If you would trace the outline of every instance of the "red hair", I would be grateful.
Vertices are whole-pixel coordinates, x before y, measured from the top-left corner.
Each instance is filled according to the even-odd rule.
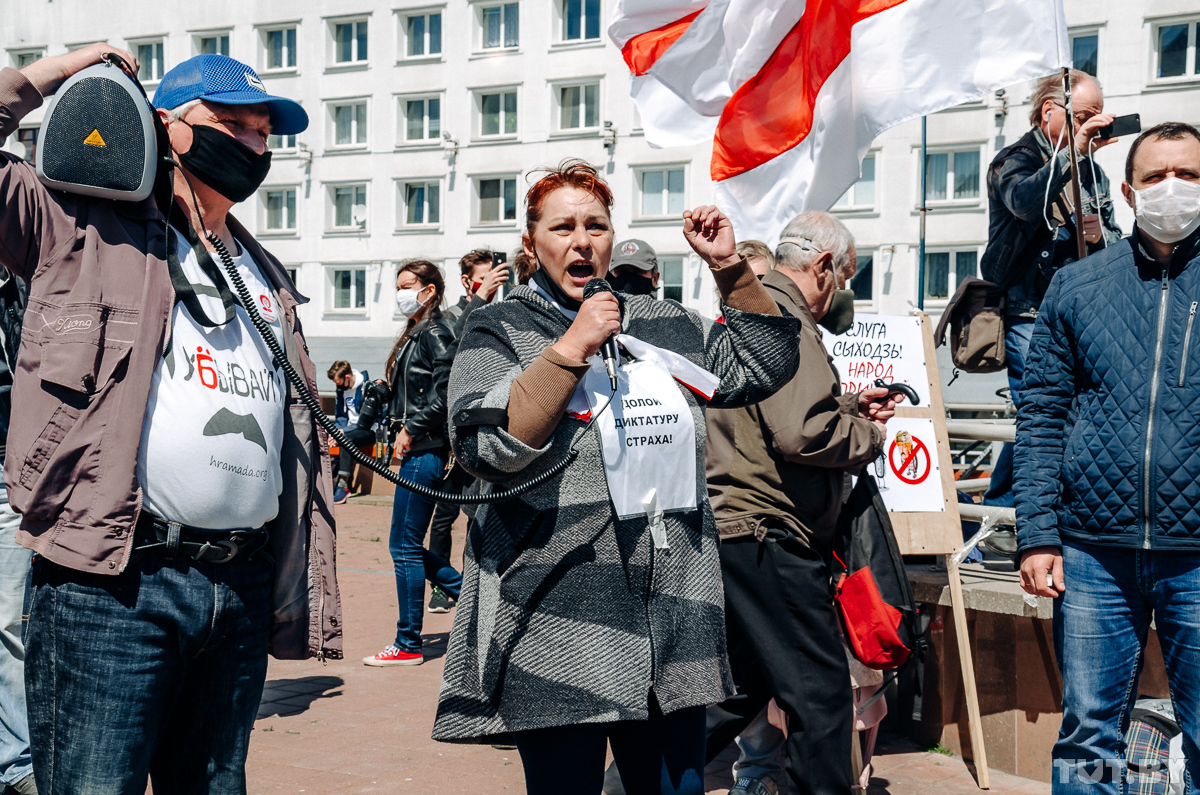
[[[611,217],[613,198],[611,189],[593,166],[580,159],[569,158],[560,162],[557,167],[545,167],[534,171],[544,171],[545,175],[530,187],[526,196],[526,231],[532,237],[533,230],[540,217],[544,201],[553,192],[564,187],[572,187],[588,192],[599,201]]]

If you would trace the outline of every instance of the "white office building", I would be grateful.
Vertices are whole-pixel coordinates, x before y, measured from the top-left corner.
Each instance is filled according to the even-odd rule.
[[[604,31],[614,0],[449,0],[204,2],[132,0],[117,5],[70,0],[13,0],[0,6],[0,44],[12,66],[104,39],[137,55],[149,91],[170,67],[200,52],[223,52],[253,65],[271,91],[301,100],[312,120],[307,132],[272,141],[275,157],[267,183],[234,213],[294,272],[298,288],[312,300],[300,313],[319,370],[337,357],[378,370],[403,320],[394,310],[393,281],[398,262],[419,256],[443,265],[451,304],[461,295],[457,261],[469,249],[488,248],[512,253],[520,244],[523,195],[535,167],[578,156],[600,167],[614,189],[617,238],[644,238],[659,252],[662,294],[705,314],[715,315],[714,284],[679,232],[682,209],[714,201],[708,170],[711,146],[655,150],[645,142],[628,90],[628,70]],[[1098,74],[1111,113],[1140,113],[1144,127],[1169,119],[1200,123],[1200,9],[1193,0],[1066,0],[1076,64]],[[929,207],[924,305],[935,315],[963,276],[975,273],[987,236],[986,167],[996,152],[1027,131],[1029,85],[1020,85],[928,118]],[[854,285],[864,310],[905,314],[918,303],[921,124],[916,120],[881,135],[863,164],[863,178],[834,208],[857,236],[860,265]],[[1129,140],[1102,150],[1097,160],[1119,186]],[[33,114],[5,148],[31,156],[41,116]],[[1118,219],[1128,232],[1133,216],[1117,194]]]

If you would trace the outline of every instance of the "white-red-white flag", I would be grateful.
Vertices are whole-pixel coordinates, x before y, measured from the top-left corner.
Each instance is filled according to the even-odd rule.
[[[993,90],[1052,73],[1070,62],[1063,0],[620,0],[608,30],[634,76],[632,90],[648,141],[655,146],[677,146],[713,139],[711,170],[720,207],[732,218],[739,239],[759,238],[773,244],[788,220],[804,210],[829,208],[859,178],[862,159],[878,134],[897,124],[975,99]]]

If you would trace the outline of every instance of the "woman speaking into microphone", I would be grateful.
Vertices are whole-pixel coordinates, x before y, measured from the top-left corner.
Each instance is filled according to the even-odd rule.
[[[608,742],[612,747],[628,793],[703,793],[706,706],[730,695],[716,529],[705,489],[704,408],[742,406],[768,397],[796,374],[798,323],[780,311],[736,252],[730,222],[713,206],[684,213],[684,236],[709,266],[720,292],[726,324],[716,324],[670,301],[584,289],[609,269],[614,239],[610,189],[589,164],[571,160],[548,172],[528,190],[523,248],[538,267],[528,285],[515,288],[506,300],[472,313],[461,340],[448,387],[451,444],[458,460],[490,490],[518,485],[557,465],[574,449],[578,454],[564,471],[518,498],[480,507],[467,540],[463,586],[446,661],[434,739],[486,743],[511,733],[521,754],[529,793],[600,794]],[[618,390],[614,396],[600,351],[613,334],[619,346]]]

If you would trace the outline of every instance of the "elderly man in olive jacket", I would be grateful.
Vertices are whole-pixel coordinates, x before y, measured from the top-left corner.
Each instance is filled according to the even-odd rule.
[[[708,488],[722,541],[720,548],[731,668],[739,694],[708,711],[709,759],[720,753],[774,698],[788,717],[785,771],[791,785],[801,792],[849,794],[851,785],[852,696],[848,668],[831,596],[829,558],[840,512],[846,471],[864,466],[879,455],[885,440],[885,422],[894,412],[894,404],[882,388],[844,396],[816,324],[829,312],[840,277],[853,273],[855,254],[852,237],[844,225],[825,212],[808,212],[796,217],[784,230],[775,257],[777,266],[761,280],[772,298],[801,321],[799,373],[789,384],[764,402],[744,408],[707,412],[708,442],[706,456]],[[767,793],[774,783],[740,779],[732,793]]]
[[[0,264],[29,282],[30,293],[16,375],[4,473],[12,505],[23,517],[17,541],[36,553],[29,606],[26,678],[34,774],[41,794],[143,792],[149,775],[155,792],[245,793],[245,761],[268,658],[341,657],[340,617],[335,573],[330,463],[323,434],[290,388],[280,366],[251,325],[247,310],[259,312],[313,392],[316,368],[308,358],[295,307],[304,301],[279,263],[227,212],[256,189],[269,164],[267,135],[302,131],[308,118],[297,103],[267,93],[251,68],[224,56],[203,55],[184,62],[163,77],[154,100],[180,167],[162,178],[159,196],[127,203],[48,190],[25,161],[0,155]],[[0,137],[6,136],[68,78],[115,50],[99,44],[0,72]],[[203,238],[207,230],[222,240],[258,306],[235,305],[214,265],[216,244]],[[109,120],[96,108],[97,130]]]

